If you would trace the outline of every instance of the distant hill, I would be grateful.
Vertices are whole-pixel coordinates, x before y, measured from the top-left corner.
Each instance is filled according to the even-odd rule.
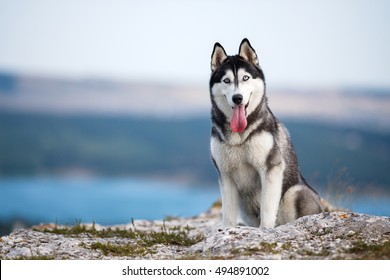
[[[192,116],[209,112],[209,98],[208,89],[194,86],[172,85],[141,82],[122,81],[95,79],[70,79],[24,76],[0,73],[0,110],[26,112],[37,112],[53,114],[94,114],[138,116],[143,115],[163,117]]]
[[[0,111],[7,111],[73,115],[87,114],[96,115],[109,115],[183,118],[205,116],[209,114],[210,108],[208,81],[205,81],[204,86],[159,84],[151,82],[106,80],[102,79],[70,79],[15,75],[7,73],[0,73]],[[314,88],[310,89],[278,88],[268,85],[267,92],[270,106],[276,115],[284,119],[297,119],[317,121],[352,126],[365,126],[370,129],[390,131],[390,89],[360,88],[332,89]]]

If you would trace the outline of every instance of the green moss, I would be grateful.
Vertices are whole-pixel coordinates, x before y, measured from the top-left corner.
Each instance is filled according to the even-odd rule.
[[[276,254],[281,252],[279,251],[281,250],[276,250],[277,246],[277,243],[273,243],[261,242],[260,244],[260,248],[261,252],[268,253]]]
[[[301,250],[299,253],[300,255],[308,257],[326,257],[330,255],[330,252],[327,250],[322,248],[320,251],[314,251],[306,249]]]
[[[284,250],[291,250],[293,247],[291,242],[287,242],[283,244],[282,244],[281,248]]]
[[[136,231],[132,231],[135,236],[134,237],[135,242],[122,245],[116,245],[108,243],[107,244],[103,244],[99,242],[91,244],[89,249],[97,249],[101,250],[104,255],[123,256],[143,256],[147,254],[151,254],[156,253],[150,248],[153,246],[158,244],[171,245],[175,245],[184,246],[188,247],[197,243],[203,240],[203,236],[198,235],[193,237],[189,237],[189,228],[187,227],[183,229],[179,227],[177,227],[167,230],[164,225],[162,228],[161,232],[157,232],[153,231],[149,232]]]
[[[139,236],[142,242],[147,246],[152,246],[157,244],[172,245],[176,245],[189,247],[203,240],[203,236],[198,235],[193,237],[189,236],[190,229],[188,226],[183,229],[179,227],[177,227],[167,230],[164,225],[162,228],[161,232],[157,232],[153,231],[149,232],[140,232]]]
[[[278,247],[277,243],[260,242],[258,247],[257,247],[235,248],[231,249],[231,254],[235,255],[235,256],[239,255],[240,256],[251,256],[257,254],[265,253],[266,254],[278,254],[282,251],[276,248]]]
[[[94,250],[100,250],[104,255],[119,256],[143,256],[149,253],[155,253],[149,248],[140,246],[137,244],[132,244],[128,243],[123,245],[119,245],[108,243],[104,244],[100,242],[96,242],[98,243],[94,243],[87,247],[88,248]]]
[[[57,224],[54,225],[54,228],[47,228],[41,229],[37,228],[33,228],[34,231],[38,231],[40,232],[56,234],[67,235],[79,235],[84,233],[88,233],[94,235],[96,235],[98,231],[97,231],[95,227],[95,223],[94,222],[91,228],[89,228],[85,225],[81,224],[81,220],[76,220],[76,222],[74,226],[60,226]]]
[[[90,235],[94,237],[105,238],[116,238],[131,239],[134,241],[121,245],[108,243],[104,244],[100,242],[92,243],[91,245],[79,244],[85,248],[96,250],[101,250],[104,255],[123,256],[143,256],[149,253],[155,253],[150,248],[155,245],[159,244],[168,245],[175,245],[189,247],[203,240],[205,238],[201,235],[190,236],[190,231],[193,229],[188,226],[182,228],[177,226],[172,228],[167,228],[164,221],[161,231],[141,231],[136,229],[134,222],[133,223],[134,230],[130,229],[110,228],[100,230],[96,230],[94,223],[91,228],[78,222],[74,226],[70,227],[58,227],[57,225],[52,229],[45,229],[39,231],[55,234],[60,234],[66,236],[78,236],[82,234]]]
[[[354,242],[352,247],[348,250],[346,251],[349,253],[356,254],[358,259],[390,259],[390,241],[386,241],[385,243],[381,244],[368,244],[362,241],[357,241],[355,242]]]

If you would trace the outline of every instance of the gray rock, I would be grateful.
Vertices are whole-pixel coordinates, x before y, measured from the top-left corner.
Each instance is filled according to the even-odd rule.
[[[126,232],[138,233],[138,236],[122,236],[118,234],[99,236],[96,232],[108,231],[108,227],[97,225],[85,225],[85,232],[74,234],[61,234],[50,232],[43,232],[42,229],[54,229],[54,225],[43,225],[28,229],[19,229],[7,236],[0,237],[0,259],[21,259],[43,258],[66,259],[390,259],[390,218],[347,212],[329,212],[311,216],[302,217],[294,222],[271,229],[263,229],[246,227],[222,228],[218,211],[214,210],[191,218],[179,218],[166,221],[151,221],[139,220],[127,225],[112,226]],[[182,244],[180,240],[168,241],[164,235],[154,237],[150,233],[178,233],[179,238],[188,239],[197,238],[195,244]],[[147,243],[153,238],[162,238],[152,244]]]

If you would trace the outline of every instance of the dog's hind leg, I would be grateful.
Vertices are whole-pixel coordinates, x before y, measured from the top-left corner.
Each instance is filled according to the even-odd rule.
[[[294,221],[300,217],[308,215],[317,214],[323,212],[319,196],[315,192],[305,185],[296,185],[289,188],[284,195],[280,203],[279,211],[278,212],[277,225],[280,225]]]
[[[307,186],[303,186],[303,187],[298,193],[296,197],[295,203],[295,207],[297,215],[297,218],[304,216],[309,215],[317,214],[323,212],[323,210],[320,199],[319,195]]]

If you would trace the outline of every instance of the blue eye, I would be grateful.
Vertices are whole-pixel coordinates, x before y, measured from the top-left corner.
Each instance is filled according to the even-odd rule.
[[[243,81],[245,81],[249,80],[250,77],[248,75],[244,75],[243,77]]]
[[[223,81],[224,83],[229,84],[230,83],[230,79],[229,78],[225,78]]]

